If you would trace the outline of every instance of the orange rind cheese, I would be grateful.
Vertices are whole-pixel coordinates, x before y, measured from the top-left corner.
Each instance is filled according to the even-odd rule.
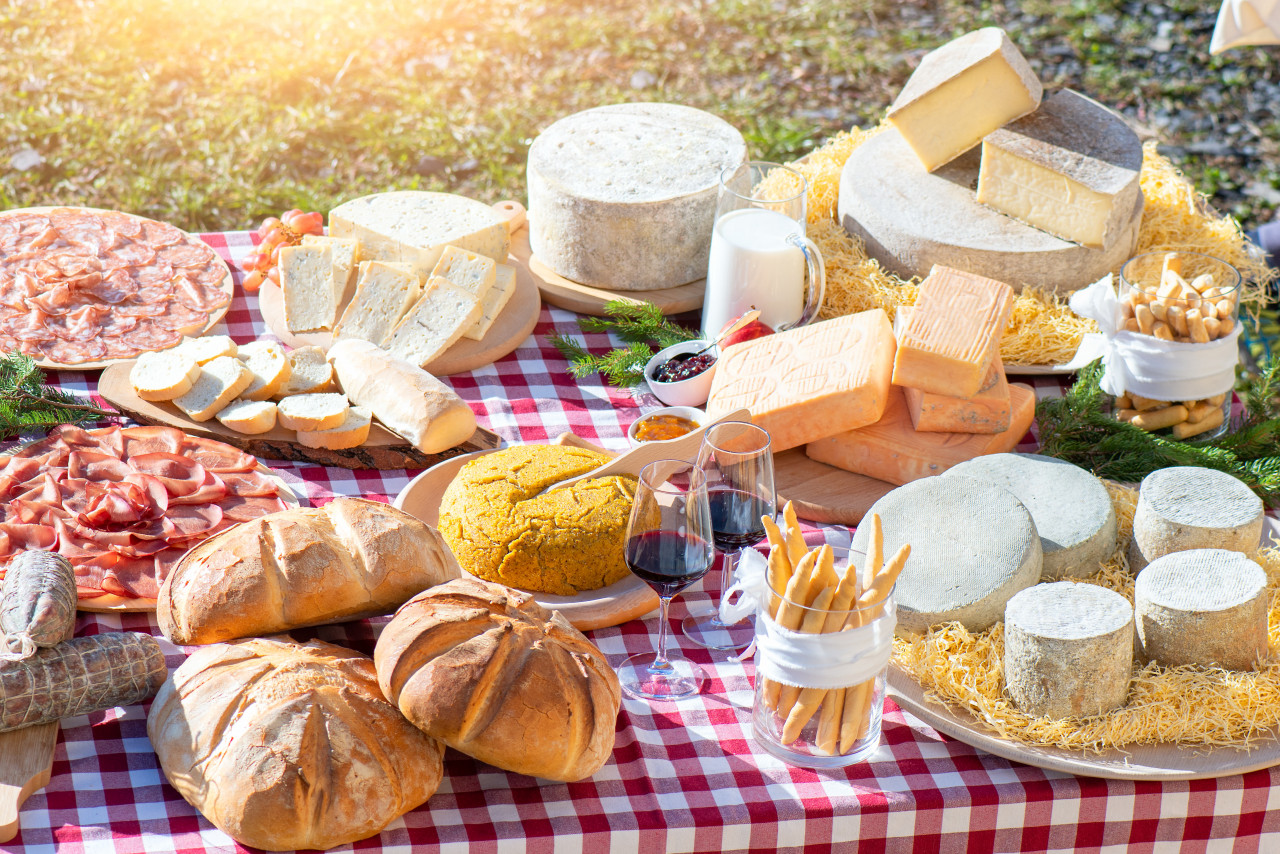
[[[963,398],[926,392],[911,388],[903,389],[912,422],[917,431],[992,434],[1008,431],[1011,421],[1011,408],[1009,386],[1002,362],[998,355],[993,360],[982,389],[972,398]]]

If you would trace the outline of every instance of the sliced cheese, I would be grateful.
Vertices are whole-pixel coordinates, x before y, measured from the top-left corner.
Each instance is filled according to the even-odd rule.
[[[186,393],[174,399],[173,403],[193,420],[201,422],[209,420],[233,400],[251,383],[253,375],[244,364],[234,357],[220,356],[201,366],[199,375]]]
[[[1037,111],[989,134],[983,141],[977,200],[1034,227],[1085,246],[1104,250],[1126,233],[1132,211],[1141,194],[1139,178],[1143,157],[1141,142],[1120,116],[1072,90],[1063,90],[1046,99]]]
[[[1104,714],[1125,704],[1133,669],[1134,645],[1134,608],[1120,593],[1092,584],[1063,581],[1033,585],[1015,594],[1005,606],[1003,668],[1007,692],[1021,710],[1029,715],[1056,718]]]
[[[1112,501],[1103,483],[1089,471],[1059,459],[1033,454],[1001,453],[981,456],[959,464],[948,471],[947,476],[961,476],[1000,486],[1015,495],[1031,513],[1041,539],[1044,558],[1044,578],[1052,580],[1067,578],[1084,578],[1094,574],[1116,549],[1117,521]]]
[[[868,513],[881,516],[884,554],[893,554],[905,543],[912,549],[896,584],[897,625],[907,632],[922,633],[942,623],[958,621],[972,632],[983,631],[1002,618],[1006,603],[1014,594],[1038,582],[1042,567],[1040,541],[1028,510],[1010,493],[993,485],[953,478],[926,478],[893,490],[874,503]],[[867,553],[871,526],[863,523],[856,532],[850,548]]]
[[[1137,571],[1156,559],[1173,552],[1191,549],[1227,549],[1249,555],[1258,547],[1264,523],[1264,504],[1243,482],[1226,473],[1204,468],[1186,466],[1160,469],[1148,475],[1141,483],[1133,525],[1133,534],[1128,553],[1130,568]]]
[[[496,264],[493,259],[452,246],[446,246],[432,271],[431,278],[441,278],[458,287],[471,293],[482,300],[494,284],[496,276]]]
[[[1268,653],[1268,613],[1271,597],[1263,567],[1237,552],[1218,549],[1195,549],[1168,554],[1155,560],[1139,573],[1135,586],[1136,627],[1143,657],[1169,667],[1186,665],[1215,666],[1231,670],[1252,670]]]
[[[876,422],[884,412],[890,389],[889,381],[895,344],[891,327],[884,310],[875,309],[758,338],[728,347],[719,357],[707,406],[708,416],[714,418],[742,407],[751,411],[753,422],[770,432],[772,449],[776,453],[846,430]]]
[[[421,296],[421,284],[408,265],[373,261],[359,264],[359,279],[355,295],[345,310],[334,332],[335,339],[358,338],[376,344],[382,344],[403,316]]]
[[[332,250],[333,279],[338,307],[342,306],[351,298],[356,282],[357,265],[361,261],[359,240],[352,238],[344,238],[316,235],[303,235],[301,246],[329,246]]]
[[[289,331],[296,334],[331,329],[336,318],[337,302],[332,259],[334,251],[328,246],[299,246],[285,246],[279,252],[280,279],[284,302],[284,318]]]
[[[430,279],[422,296],[394,329],[386,341],[385,347],[391,356],[424,368],[442,354],[481,318],[481,305],[474,295],[441,279]]]
[[[1001,453],[1013,450],[1026,434],[1035,415],[1035,393],[1031,388],[1020,384],[1011,384],[1011,425],[1009,430],[996,434],[933,433],[916,431],[912,425],[902,388],[891,386],[884,415],[878,422],[859,429],[846,431],[808,444],[805,452],[813,460],[890,483],[901,484],[942,473],[961,462],[986,454]]]
[[[979,143],[988,133],[1038,108],[1043,86],[1003,29],[988,27],[968,33],[928,53],[914,71],[888,113],[888,121],[898,129],[928,171],[932,171]]]
[[[893,384],[940,394],[968,398],[973,397],[981,389],[1012,311],[1014,296],[1009,285],[988,278],[942,266],[935,266],[921,284],[916,303],[898,343],[892,378]]]
[[[360,240],[363,259],[410,263],[419,280],[426,281],[446,246],[451,245],[487,256],[495,261],[506,261],[509,248],[509,236],[505,222],[492,208],[480,202],[457,195],[420,191],[399,191],[366,196],[342,204],[330,211],[330,234],[337,237],[354,237]]]
[[[494,284],[485,294],[481,301],[482,315],[473,327],[465,333],[464,337],[474,340],[482,340],[492,327],[497,318],[515,293],[516,285],[516,272],[513,267],[499,264],[496,268]]]

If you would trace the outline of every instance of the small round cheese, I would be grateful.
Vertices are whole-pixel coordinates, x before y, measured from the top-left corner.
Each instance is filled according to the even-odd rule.
[[[745,162],[747,151],[743,135],[723,120],[695,108],[663,103],[632,103],[604,106],[573,114],[554,123],[535,139],[528,154],[529,237],[532,250],[550,269],[574,282],[623,292],[669,288],[703,278],[706,271],[721,170]]]
[[[1101,714],[1125,704],[1134,658],[1133,607],[1121,594],[1093,584],[1061,581],[1039,584],[1021,591],[1008,601],[1005,610],[1003,669],[1008,692],[1020,709],[1030,715],[1056,718]]]
[[[1223,472],[1197,467],[1170,467],[1154,471],[1142,481],[1133,524],[1133,536],[1128,553],[1130,567],[1136,571],[1163,555],[1191,549],[1226,549],[1249,554],[1259,545],[1264,521],[1264,504],[1243,482]]]
[[[982,631],[1002,619],[1006,603],[1015,593],[1038,582],[1042,569],[1041,543],[1029,512],[1008,490],[967,478],[932,476],[896,488],[877,501],[868,512],[881,516],[886,557],[908,543],[912,551],[896,585],[898,626],[906,631],[920,633],[945,622],[958,621],[971,631]],[[853,538],[852,549],[866,551],[871,527],[862,523]]]
[[[1087,577],[1098,570],[1101,563],[1111,556],[1116,547],[1117,523],[1113,504],[1102,482],[1087,470],[1064,461],[1042,455],[1009,453],[981,456],[952,467],[946,476],[961,475],[1002,487],[1016,496],[1030,512],[1041,540],[1043,555],[1042,577],[1050,580]]]
[[[1268,613],[1270,601],[1265,571],[1259,564],[1236,552],[1220,549],[1196,549],[1168,554],[1153,561],[1138,576],[1135,587],[1136,628],[1144,656],[1165,666],[1200,665],[1236,670],[1251,670],[1268,651]]]

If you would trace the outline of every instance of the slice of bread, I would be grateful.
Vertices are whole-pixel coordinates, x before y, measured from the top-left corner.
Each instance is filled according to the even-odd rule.
[[[238,351],[237,345],[228,335],[214,335],[194,338],[190,337],[185,338],[174,348],[191,357],[197,364],[202,365],[216,358],[223,356],[236,356]]]
[[[241,394],[244,399],[255,401],[264,401],[272,397],[290,377],[291,373],[290,361],[283,348],[279,343],[271,341],[254,341],[239,347],[238,356],[253,375],[253,380]]]
[[[201,366],[199,374],[189,391],[173,400],[174,404],[195,421],[207,421],[239,395],[252,382],[252,373],[235,357],[221,356]]]
[[[130,381],[135,391],[141,399],[151,401],[171,400],[188,392],[202,369],[192,358],[175,348],[157,352],[143,352],[130,370]]]
[[[358,406],[354,406],[349,409],[343,422],[337,427],[326,430],[316,431],[297,431],[297,441],[305,447],[331,449],[346,449],[363,444],[368,439],[372,415],[369,410]]]
[[[303,235],[301,246],[327,246],[331,248],[332,258],[333,280],[337,304],[339,308],[349,300],[355,285],[356,266],[360,261],[360,244],[358,238],[342,238],[317,235]]]
[[[481,298],[482,318],[464,334],[467,339],[480,340],[487,334],[515,291],[516,281],[516,271],[512,266],[497,265],[494,285]]]
[[[337,300],[332,262],[333,251],[330,246],[299,246],[281,247],[279,254],[280,279],[283,294],[285,323],[291,333],[300,333],[331,330],[336,318]]]
[[[277,420],[280,426],[297,431],[321,431],[338,427],[344,422],[349,406],[346,396],[336,393],[294,395],[280,400],[277,406],[278,414]]]
[[[417,277],[403,265],[375,261],[361,263],[356,293],[334,331],[334,339],[357,338],[380,345],[389,335],[400,319],[421,296],[421,287]]]
[[[216,419],[230,429],[243,434],[258,434],[266,432],[274,428],[277,420],[277,405],[273,402],[240,399],[232,402],[217,413]]]
[[[424,368],[441,355],[480,319],[482,311],[479,300],[471,293],[455,286],[440,278],[431,278],[424,294],[394,329],[384,346],[392,356]]]
[[[431,278],[442,278],[454,285],[473,294],[481,300],[494,284],[496,267],[495,262],[490,258],[452,246],[446,246],[431,274]]]
[[[275,395],[277,399],[296,394],[321,393],[337,390],[333,380],[333,370],[327,359],[325,351],[315,346],[305,346],[289,351],[290,375],[277,391]]]

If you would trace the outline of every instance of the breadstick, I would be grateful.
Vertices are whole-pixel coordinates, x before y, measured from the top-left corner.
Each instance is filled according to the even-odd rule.
[[[1188,411],[1188,416],[1186,420],[1188,424],[1194,424],[1208,417],[1216,410],[1220,410],[1220,404],[1215,406],[1207,402],[1201,402],[1187,407]]]
[[[778,716],[786,718],[781,742],[787,744],[794,740],[814,713],[825,691],[821,689],[801,688],[784,684],[780,692],[777,710]],[[799,630],[806,633],[818,633],[825,623],[825,614],[835,593],[834,587],[827,587],[820,592],[813,602],[812,609],[806,613]],[[808,692],[809,705],[796,704],[804,692]]]
[[[1131,424],[1147,431],[1152,431],[1174,426],[1187,420],[1187,408],[1179,404],[1166,407],[1162,409],[1142,412],[1130,420]]]
[[[1175,252],[1167,252],[1162,260],[1162,280],[1171,272],[1180,279],[1180,275],[1183,269],[1182,258],[1178,256]]]
[[[814,571],[816,583],[821,586],[817,589],[829,587],[834,589],[838,584],[841,578],[835,573],[834,552],[830,545],[824,544],[818,550],[818,556]]]
[[[900,548],[877,575],[870,586],[859,596],[857,603],[860,610],[869,608],[884,601],[903,569],[912,549],[909,544],[903,544]]]
[[[769,607],[770,616],[776,618],[781,598],[784,596],[791,578],[791,567],[785,546],[774,546],[770,551],[767,577],[771,593]]]
[[[1216,408],[1209,416],[1198,422],[1187,422],[1174,425],[1173,434],[1176,439],[1182,440],[1206,432],[1219,426],[1223,423],[1224,415],[1221,408]]]
[[[865,590],[870,586],[872,581],[883,565],[883,533],[881,520],[877,513],[870,516],[870,528],[866,558],[866,564],[863,569],[861,581],[861,589]]]
[[[1134,312],[1134,318],[1138,327],[1138,331],[1144,334],[1152,334],[1156,319],[1151,309],[1145,305],[1138,305]]]
[[[1139,411],[1143,411],[1161,408],[1167,406],[1167,401],[1161,401],[1142,397],[1135,394],[1130,394],[1129,396],[1133,404],[1132,408]]]
[[[765,530],[767,539],[771,546],[776,547],[786,547],[786,539],[773,517],[769,515],[762,515],[761,519]]]
[[[1226,401],[1226,393],[1220,393],[1222,394],[1215,395],[1204,400],[1203,402],[1213,406],[1220,406]]]
[[[1131,399],[1128,394],[1123,394],[1116,397],[1114,403],[1115,409],[1128,409],[1133,408]]]
[[[1169,324],[1165,322],[1157,322],[1154,327],[1153,332],[1154,337],[1164,340],[1173,340],[1174,336],[1173,332]]]
[[[797,630],[803,618],[803,612],[795,603],[806,601],[809,595],[810,571],[817,553],[809,553],[804,556],[791,578],[787,586],[784,599],[780,604],[775,620],[783,628]],[[776,710],[780,693],[783,686],[778,682],[766,681],[764,689],[764,699],[768,708]]]
[[[1198,343],[1209,343],[1210,337],[1206,328],[1206,324],[1201,312],[1198,308],[1193,308],[1186,311],[1185,317],[1190,336],[1193,342]]]
[[[798,565],[809,551],[803,539],[803,534],[798,521],[792,502],[788,501],[784,508],[783,516],[786,525],[785,534],[789,554],[793,567]]]
[[[1200,293],[1204,293],[1208,289],[1212,288],[1214,284],[1214,278],[1212,273],[1203,273],[1196,277],[1190,282],[1190,286]]]
[[[817,737],[817,747],[820,752],[829,755],[834,755],[839,747],[839,740],[846,690],[832,690],[827,692],[821,708]]]
[[[1177,335],[1182,336],[1188,335],[1188,328],[1185,310],[1180,306],[1170,306],[1167,313],[1167,321]]]
[[[1203,322],[1205,330],[1211,340],[1221,337],[1222,331],[1222,321],[1215,317],[1210,317],[1206,316]]]

